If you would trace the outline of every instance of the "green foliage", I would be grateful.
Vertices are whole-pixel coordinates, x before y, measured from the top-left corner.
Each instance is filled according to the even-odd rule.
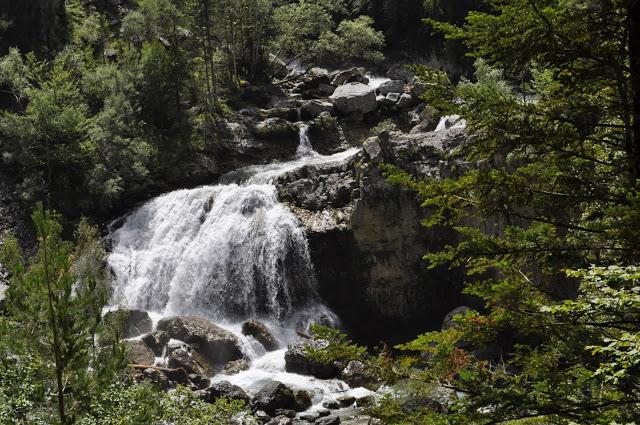
[[[317,43],[314,47],[317,60],[327,63],[338,64],[355,61],[374,62],[383,60],[384,56],[381,51],[385,44],[385,39],[383,34],[373,28],[373,19],[367,16],[360,16],[354,20],[344,20],[338,26],[335,32],[326,31],[320,37]]]
[[[337,361],[344,362],[348,362],[352,360],[364,360],[367,355],[367,351],[365,347],[358,346],[350,341],[347,335],[336,329],[316,324],[313,324],[310,329],[314,339],[325,341],[327,345],[320,347],[306,346],[305,353],[312,359],[323,364],[332,364]]]

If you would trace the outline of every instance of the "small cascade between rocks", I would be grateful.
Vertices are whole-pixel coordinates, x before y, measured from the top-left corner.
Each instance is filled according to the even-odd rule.
[[[250,368],[235,375],[216,374],[212,381],[228,380],[253,395],[266,383],[275,380],[311,392],[316,406],[332,394],[349,391],[348,386],[339,380],[322,380],[285,372],[285,345],[295,339],[297,330],[305,330],[312,321],[335,325],[337,317],[323,305],[316,291],[316,282],[305,233],[295,215],[279,201],[274,180],[282,174],[309,164],[323,164],[342,161],[355,155],[360,149],[352,149],[329,156],[323,156],[314,151],[308,136],[308,126],[300,123],[300,140],[295,159],[291,161],[243,168],[225,175],[217,185],[175,191],[150,200],[129,214],[121,226],[110,233],[111,251],[107,259],[114,277],[112,309],[121,308],[148,311],[154,321],[170,316],[200,316],[233,333],[238,339],[244,356],[250,363]],[[254,338],[242,335],[240,323],[248,319],[259,319],[267,325],[280,344],[281,350],[266,352]]]

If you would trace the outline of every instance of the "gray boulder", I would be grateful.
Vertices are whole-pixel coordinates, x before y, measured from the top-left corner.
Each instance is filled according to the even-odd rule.
[[[403,93],[400,97],[397,103],[398,108],[403,109],[409,109],[413,104],[413,99],[410,94]]]
[[[182,368],[189,374],[206,375],[208,371],[207,365],[200,362],[187,350],[183,348],[172,351],[167,358],[167,366],[173,369]]]
[[[287,372],[313,376],[320,379],[330,379],[335,378],[340,375],[340,370],[336,365],[330,364],[324,364],[311,359],[306,352],[307,347],[321,348],[326,346],[327,342],[320,340],[308,340],[306,341],[299,341],[289,345],[285,357],[286,364],[285,368]]]
[[[141,338],[144,343],[152,350],[157,357],[163,356],[166,347],[170,340],[169,336],[166,332],[160,331],[155,331],[145,335]]]
[[[380,94],[385,96],[390,93],[402,93],[404,90],[404,82],[401,80],[390,80],[381,84],[378,88]]]
[[[350,386],[353,387],[364,387],[373,390],[378,389],[380,385],[377,381],[376,377],[369,371],[364,363],[360,361],[354,360],[349,362],[345,368],[341,371],[340,378]]]
[[[360,69],[356,68],[352,68],[348,70],[337,71],[331,74],[333,77],[332,83],[336,86],[340,86],[352,82],[358,82],[364,84],[368,84],[369,82],[368,78],[365,77]]]
[[[250,398],[244,390],[238,386],[232,384],[227,381],[222,381],[213,384],[204,390],[201,390],[198,394],[201,399],[206,402],[211,403],[220,398],[224,398],[243,401],[245,404],[249,404]]]
[[[251,336],[261,343],[267,351],[273,351],[278,350],[280,346],[277,340],[271,333],[267,327],[262,323],[258,321],[254,320],[250,320],[242,323],[242,334],[244,335]]]
[[[320,425],[339,425],[341,422],[340,417],[336,416],[328,416],[326,417],[320,418],[316,420],[315,424]]]
[[[331,114],[333,114],[334,110],[334,105],[329,102],[318,100],[311,100],[307,102],[300,108],[302,119],[306,120],[313,119],[319,116],[324,112]]]
[[[345,115],[356,113],[364,114],[375,111],[377,106],[375,91],[370,87],[361,83],[354,82],[343,85],[337,88],[330,98],[338,112]]]
[[[267,140],[288,139],[298,139],[298,129],[296,125],[282,118],[275,117],[273,118],[269,118],[256,124],[254,128],[254,133],[256,137]]]
[[[465,315],[469,312],[475,311],[469,307],[465,306],[460,306],[448,312],[443,320],[442,326],[441,330],[445,330],[458,326],[454,319],[457,315]]]
[[[172,338],[187,342],[193,346],[195,350],[201,354],[214,364],[222,365],[232,360],[237,360],[243,357],[239,342],[235,335],[228,331],[219,327],[200,317],[192,316],[175,316],[160,320],[157,326],[157,330],[163,330]]]
[[[385,98],[383,102],[384,105],[390,106],[394,106],[399,100],[401,95],[398,93],[392,92],[394,93],[388,93]]]
[[[136,340],[125,340],[124,342],[127,358],[127,359],[131,364],[144,365],[153,365],[155,360],[155,356],[152,350],[147,347],[142,341]]]
[[[231,361],[226,364],[222,372],[227,375],[232,375],[240,373],[240,372],[248,370],[250,366],[246,359],[238,359],[240,360]]]
[[[254,411],[261,410],[273,415],[279,409],[291,409],[295,410],[296,406],[295,396],[292,390],[282,383],[278,381],[272,381],[264,386],[255,396],[251,402],[251,405]]]

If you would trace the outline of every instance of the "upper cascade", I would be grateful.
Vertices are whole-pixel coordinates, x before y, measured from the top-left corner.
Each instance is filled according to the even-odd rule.
[[[111,234],[112,248],[108,261],[114,273],[113,303],[166,315],[196,314],[217,321],[234,321],[249,317],[261,317],[280,322],[304,309],[328,316],[326,309],[318,309],[319,303],[315,285],[315,277],[304,230],[292,212],[279,202],[273,180],[283,173],[310,163],[326,163],[342,160],[359,151],[354,149],[331,156],[321,156],[314,152],[308,139],[305,125],[301,125],[301,140],[297,159],[293,161],[245,168],[229,174],[222,179],[222,184],[172,192],[150,200],[129,215],[122,226]]]

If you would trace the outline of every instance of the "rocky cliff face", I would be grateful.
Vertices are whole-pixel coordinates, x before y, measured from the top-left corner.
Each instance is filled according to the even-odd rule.
[[[439,328],[446,313],[465,301],[461,295],[462,277],[458,271],[446,269],[429,270],[421,257],[427,252],[438,250],[456,238],[451,229],[439,228],[424,229],[419,222],[428,212],[421,209],[413,193],[404,188],[392,185],[383,177],[379,166],[382,162],[395,164],[419,178],[444,176],[451,172],[455,161],[449,158],[451,151],[467,139],[462,129],[451,129],[446,131],[410,134],[384,132],[366,141],[362,153],[341,164],[319,167],[309,166],[282,176],[278,183],[280,198],[287,202],[305,225],[322,298],[333,308],[356,339],[374,344],[382,341],[393,342],[405,340],[425,330]]]

